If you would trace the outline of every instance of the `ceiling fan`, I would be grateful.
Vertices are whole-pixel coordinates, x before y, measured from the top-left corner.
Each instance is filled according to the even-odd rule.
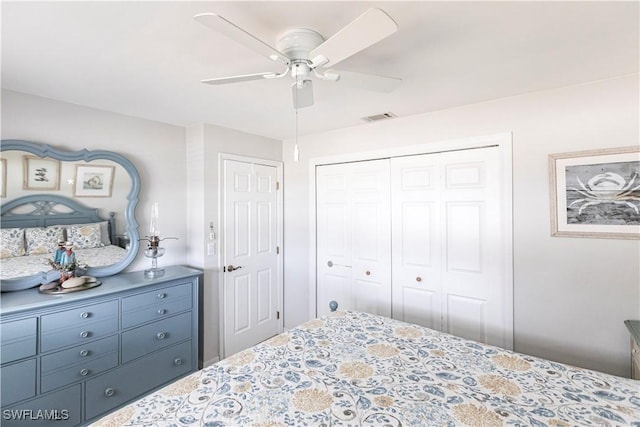
[[[383,11],[375,7],[366,11],[335,34],[326,40],[316,31],[304,28],[296,28],[286,31],[278,40],[276,49],[224,18],[214,13],[203,13],[193,16],[196,21],[250,48],[275,62],[288,67],[282,72],[265,72],[209,79],[201,81],[206,84],[217,85],[263,79],[276,79],[290,74],[295,81],[292,85],[293,100],[295,109],[311,106],[313,102],[312,74],[318,79],[332,81],[340,81],[348,85],[364,89],[385,92],[391,92],[401,84],[401,79],[362,73],[336,70],[332,67],[347,58],[369,47],[397,31],[397,24]]]

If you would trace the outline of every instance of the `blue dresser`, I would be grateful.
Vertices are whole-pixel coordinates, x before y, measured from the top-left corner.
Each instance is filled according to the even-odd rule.
[[[0,294],[1,387],[2,417],[0,422],[3,426],[50,425],[63,426],[81,425],[96,419],[114,409],[197,369],[202,366],[200,312],[202,271],[187,267],[176,266],[166,268],[163,278],[145,279],[142,272],[125,273],[101,279],[101,286],[83,291],[61,295],[44,295],[34,289]]]

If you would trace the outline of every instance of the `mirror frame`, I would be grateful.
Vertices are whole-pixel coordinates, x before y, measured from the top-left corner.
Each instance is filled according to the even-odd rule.
[[[130,265],[136,257],[140,246],[138,229],[139,225],[135,217],[135,209],[139,201],[140,181],[139,173],[133,163],[125,157],[117,153],[103,150],[84,150],[72,151],[59,149],[43,144],[23,140],[8,139],[0,141],[0,152],[9,151],[23,151],[42,158],[47,157],[62,161],[84,161],[88,162],[101,159],[113,161],[123,167],[131,180],[131,189],[126,197],[127,203],[124,214],[125,228],[130,237],[130,248],[125,257],[116,263],[105,267],[94,267],[88,269],[88,274],[98,277],[110,276],[118,273]],[[40,283],[41,273],[33,276],[24,276],[24,282],[35,282],[30,286],[35,286]],[[22,281],[23,278],[9,279],[13,282]]]

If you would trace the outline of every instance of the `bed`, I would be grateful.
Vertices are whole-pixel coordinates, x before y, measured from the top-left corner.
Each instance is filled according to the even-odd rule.
[[[14,199],[2,205],[0,215],[1,232],[0,247],[0,281],[3,291],[12,291],[24,289],[55,280],[59,277],[59,273],[51,268],[48,261],[52,259],[59,240],[72,241],[79,264],[85,264],[90,268],[98,268],[113,265],[121,260],[127,255],[128,251],[116,245],[116,232],[115,215],[111,212],[107,218],[103,218],[96,209],[87,207],[70,198],[51,194],[35,194]]]
[[[94,426],[163,426],[167,425],[248,426],[320,425],[371,426],[439,426],[478,425],[547,426],[610,425],[640,426],[640,382],[570,366],[497,348],[400,321],[360,312],[336,311],[324,317],[315,319],[181,379],[94,422]]]

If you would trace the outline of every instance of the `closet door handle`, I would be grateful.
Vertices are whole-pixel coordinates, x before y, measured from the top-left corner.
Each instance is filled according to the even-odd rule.
[[[417,279],[416,280],[417,282],[421,282],[422,280],[423,279],[419,276],[415,278]]]
[[[237,270],[242,268],[242,266],[234,266],[230,264],[230,265],[227,266],[227,271],[230,272]]]
[[[353,267],[349,265],[337,264],[333,263],[330,259],[327,263],[328,267],[333,267],[334,265],[337,266],[342,267],[351,268]]]

